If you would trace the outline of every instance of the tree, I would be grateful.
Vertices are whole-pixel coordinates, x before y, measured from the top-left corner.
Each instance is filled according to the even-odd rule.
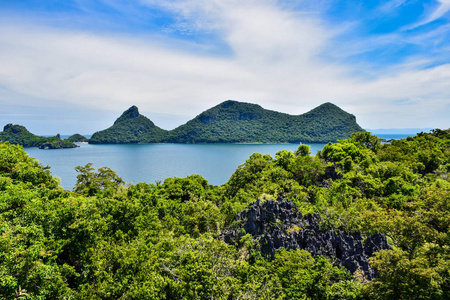
[[[124,186],[124,181],[114,171],[107,167],[99,168],[97,173],[94,172],[95,168],[92,168],[92,163],[89,163],[84,166],[78,166],[74,169],[80,174],[77,177],[77,181],[75,186],[74,191],[85,195],[92,196],[102,192],[105,194],[112,195],[118,191],[120,187]]]
[[[304,144],[300,144],[296,152],[295,151],[295,155],[300,156],[309,156],[311,154],[309,146]]]

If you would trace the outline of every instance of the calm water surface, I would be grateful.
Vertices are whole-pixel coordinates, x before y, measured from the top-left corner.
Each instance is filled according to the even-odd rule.
[[[75,186],[77,172],[73,169],[77,166],[92,163],[95,169],[106,166],[113,170],[128,183],[146,182],[151,183],[171,177],[185,177],[192,174],[199,174],[208,180],[210,184],[220,185],[226,182],[239,165],[243,164],[253,153],[270,154],[273,158],[277,152],[283,150],[296,151],[299,145],[295,144],[142,144],[120,145],[93,145],[82,143],[79,148],[51,150],[40,150],[36,148],[25,148],[26,152],[32,157],[36,158],[41,164],[50,166],[53,175],[61,178],[61,185],[66,189],[71,189]],[[312,154],[316,154],[317,150],[321,150],[325,144],[312,144],[310,148]]]
[[[141,182],[154,183],[170,177],[185,177],[192,174],[199,174],[208,180],[210,184],[220,185],[226,182],[239,165],[243,164],[253,153],[270,154],[273,158],[277,152],[283,150],[296,151],[299,145],[295,144],[142,144],[120,145],[92,145],[81,143],[79,148],[56,150],[40,150],[36,148],[24,148],[29,155],[39,160],[41,164],[50,166],[53,175],[61,178],[61,185],[66,189],[72,189],[76,182],[77,172],[73,169],[77,166],[92,163],[95,169],[106,166],[113,170],[128,183],[136,183]],[[405,138],[412,134],[379,134],[378,136],[387,140]],[[314,156],[318,150],[322,149],[325,144],[311,144],[310,149]]]

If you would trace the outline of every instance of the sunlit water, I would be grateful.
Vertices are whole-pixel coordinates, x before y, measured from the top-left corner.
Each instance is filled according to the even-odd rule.
[[[50,166],[52,174],[60,178],[62,186],[66,189],[72,189],[76,182],[77,173],[74,168],[91,162],[96,169],[106,166],[113,170],[128,183],[136,183],[141,182],[154,183],[170,177],[185,177],[192,174],[199,174],[208,180],[210,184],[221,185],[227,181],[239,165],[243,164],[253,153],[270,154],[273,158],[277,152],[283,150],[296,151],[299,145],[295,144],[135,144],[113,145],[92,145],[81,143],[79,148],[56,150],[40,150],[36,148],[24,148],[29,155],[39,160],[41,164]],[[379,137],[386,139],[398,139],[407,137],[407,134],[380,134]],[[310,144],[310,149],[313,156],[326,144]]]
[[[141,182],[154,183],[170,177],[185,177],[192,174],[199,174],[206,178],[210,184],[220,185],[226,182],[239,165],[243,164],[253,153],[270,154],[273,158],[279,150],[296,151],[299,144],[134,144],[112,145],[93,145],[82,143],[79,148],[51,150],[42,150],[35,148],[24,148],[31,157],[38,159],[41,164],[50,166],[52,175],[61,178],[61,185],[66,189],[72,189],[75,184],[77,173],[74,168],[92,162],[95,169],[106,166],[113,170],[128,183],[136,183]],[[325,144],[311,144],[310,149],[312,154],[316,154],[317,150],[321,150]]]

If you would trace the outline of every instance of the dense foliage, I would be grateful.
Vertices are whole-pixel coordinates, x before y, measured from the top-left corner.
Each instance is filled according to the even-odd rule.
[[[12,144],[23,145],[21,146],[26,147],[59,148],[73,148],[77,146],[73,142],[66,139],[62,140],[59,135],[52,137],[44,137],[35,135],[31,133],[23,126],[19,125],[7,124],[4,128],[3,132],[0,132],[0,141],[7,141]]]
[[[27,156],[21,148],[8,143],[0,144],[0,298],[59,299],[317,299],[450,299],[450,130],[437,130],[406,139],[384,143],[367,132],[353,134],[351,138],[327,145],[316,156],[311,156],[308,147],[302,144],[297,152],[279,151],[274,158],[268,155],[254,154],[221,186],[212,186],[198,174],[183,178],[169,178],[158,184],[140,183],[128,186],[109,168],[94,169],[89,165],[77,167],[78,180],[73,192],[63,190],[45,167]],[[358,272],[352,275],[321,256],[314,258],[304,250],[280,250],[272,258],[262,255],[257,244],[246,234],[237,245],[227,245],[220,237],[220,233],[233,223],[235,214],[257,199],[275,198],[279,196],[292,200],[303,213],[320,212],[323,228],[370,234],[378,232],[388,236],[393,249],[380,251],[371,260],[372,267],[377,270],[379,277],[369,282]]]
[[[137,106],[132,106],[117,119],[112,126],[104,130],[94,133],[89,140],[89,143],[96,144],[116,144],[139,143],[154,143],[161,142],[168,132],[158,127],[154,123],[144,116],[139,114]]]
[[[68,140],[75,143],[76,142],[88,142],[88,138],[85,137],[85,136],[78,134],[74,134],[67,138],[67,140]]]
[[[108,129],[95,133],[90,140],[91,143],[138,143],[160,142],[183,143],[287,143],[310,142],[327,142],[348,138],[354,132],[364,131],[357,123],[354,116],[345,112],[333,104],[326,103],[302,115],[296,116],[264,109],[258,105],[228,100],[200,114],[199,116],[171,131],[163,131],[154,125],[151,121],[137,113],[131,114],[130,110],[137,112],[137,108],[131,108],[118,119],[113,126]]]

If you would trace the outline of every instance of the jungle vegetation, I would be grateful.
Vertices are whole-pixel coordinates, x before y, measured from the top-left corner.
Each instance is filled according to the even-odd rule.
[[[74,134],[67,138],[67,140],[68,140],[75,143],[76,142],[88,142],[88,138],[85,137],[85,136],[78,134]]]
[[[42,147],[44,146],[48,148],[73,148],[77,146],[71,141],[67,139],[61,139],[59,134],[53,137],[48,137],[38,136],[30,132],[23,126],[19,125],[8,124],[5,125],[3,130],[0,134],[0,141],[7,141],[12,144],[16,144],[25,147]]]
[[[89,140],[89,143],[94,144],[117,144],[140,143],[157,143],[162,141],[166,135],[167,131],[158,127],[150,120],[146,117],[140,114],[136,106],[132,106],[117,119],[111,127],[101,131],[95,132]]]
[[[90,139],[89,143],[146,143],[163,142],[174,143],[284,143],[315,142],[319,143],[334,141],[341,139],[349,138],[352,133],[365,131],[356,122],[355,117],[330,103],[326,103],[302,115],[291,115],[264,109],[260,105],[229,100],[207,110],[185,124],[170,131],[163,130],[155,125],[147,118],[139,114],[138,109],[134,106],[122,114],[110,128],[95,133]]]
[[[296,152],[280,151],[273,157],[256,153],[237,169],[228,182],[221,186],[212,186],[198,174],[183,178],[168,178],[163,182],[128,185],[112,170],[106,167],[95,170],[91,164],[77,167],[78,174],[77,183],[73,191],[64,190],[49,170],[27,155],[20,146],[0,143],[0,298],[9,299],[282,299],[450,299],[450,130],[437,130],[386,143],[367,132],[354,133],[349,139],[327,144],[315,157],[311,155],[308,146],[301,144]],[[378,272],[378,277],[369,281],[361,274],[352,274],[333,265],[333,261],[320,256],[314,258],[304,250],[279,250],[273,258],[263,256],[249,234],[244,236],[238,245],[225,244],[219,234],[232,224],[235,215],[256,199],[277,199],[278,196],[292,200],[304,214],[320,212],[323,228],[367,234],[384,233],[388,238],[393,250],[382,250],[370,259],[371,266]]]

